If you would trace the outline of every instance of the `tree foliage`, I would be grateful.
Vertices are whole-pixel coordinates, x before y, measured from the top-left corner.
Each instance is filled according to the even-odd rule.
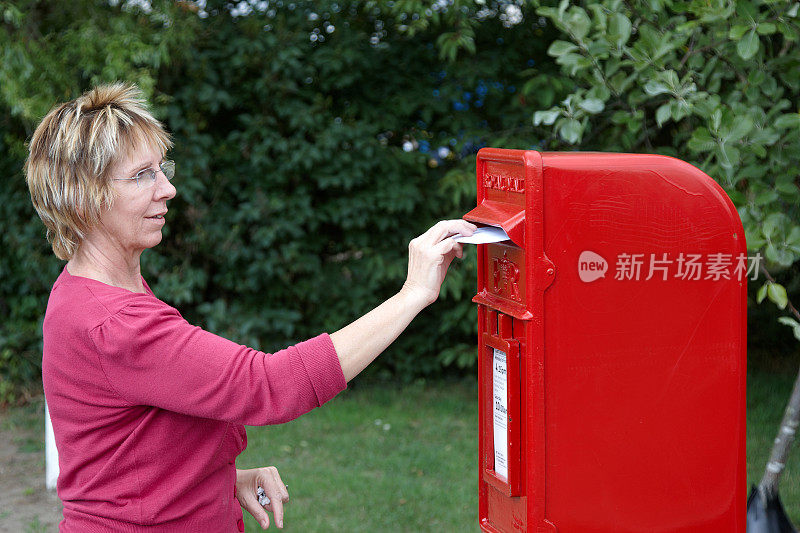
[[[796,291],[798,283],[797,271],[790,269],[800,258],[800,115],[797,104],[800,91],[800,55],[797,47],[800,36],[800,3],[768,0],[711,1],[706,0],[630,2],[611,0],[571,3],[566,1],[536,9],[562,33],[548,45],[548,53],[575,85],[559,104],[534,112],[532,121],[549,135],[550,145],[602,151],[663,153],[691,162],[719,181],[737,207],[744,226],[749,251],[765,255],[770,272],[780,273]],[[773,280],[766,280],[757,295],[759,304],[766,296],[782,309],[787,306],[786,288]],[[800,330],[786,319],[782,323],[790,325],[799,340]]]
[[[0,2],[0,170],[7,179],[0,196],[2,221],[0,273],[0,401],[11,399],[19,385],[36,380],[41,356],[41,320],[49,290],[61,267],[45,242],[43,228],[30,205],[21,170],[32,129],[53,104],[73,98],[96,83],[125,79],[140,84],[175,137],[179,195],[171,204],[163,243],[143,256],[144,275],[161,297],[177,306],[189,320],[243,343],[269,350],[345,324],[399,288],[405,274],[406,243],[438,218],[459,217],[474,204],[474,153],[482,146],[555,150],[576,149],[669,154],[691,162],[719,181],[739,209],[750,250],[763,252],[775,276],[755,296],[780,303],[798,287],[797,260],[800,255],[798,98],[798,3],[759,0],[718,1],[686,0],[550,2],[530,0],[261,1],[227,2],[85,0]],[[470,368],[474,361],[474,249],[447,278],[440,303],[425,313],[379,362],[383,371],[406,377],[437,374],[445,367]]]
[[[5,320],[0,325],[0,372],[5,384],[0,400],[9,400],[16,386],[36,378],[41,355],[41,321],[50,287],[62,267],[44,242],[44,231],[30,204],[21,171],[26,142],[37,122],[53,104],[74,97],[96,83],[124,79],[137,82],[151,98],[157,114],[174,134],[178,197],[171,202],[163,243],[143,255],[143,274],[159,296],[176,306],[190,321],[242,343],[270,351],[318,333],[338,329],[400,288],[405,276],[408,241],[441,217],[459,217],[474,205],[474,152],[488,144],[519,148],[538,146],[528,118],[533,109],[554,103],[557,87],[538,95],[521,93],[520,73],[535,68],[543,75],[557,67],[546,57],[546,30],[537,23],[507,25],[496,13],[479,16],[475,6],[457,12],[467,26],[480,28],[470,36],[474,53],[442,53],[453,9],[438,19],[414,26],[413,5],[354,2],[114,2],[0,2],[0,46],[6,58],[0,66],[0,166],[8,178],[0,197],[3,218],[0,303]],[[438,374],[446,367],[470,368],[474,361],[475,309],[470,299],[475,289],[475,259],[474,251],[448,276],[441,297],[380,360],[380,370],[405,378]]]
[[[52,3],[31,1],[0,2],[0,171],[4,177],[0,200],[2,227],[0,234],[0,315],[3,319],[0,325],[0,403],[18,397],[20,386],[36,380],[40,372],[41,352],[41,323],[49,289],[58,274],[60,266],[44,239],[43,227],[32,208],[22,173],[22,164],[26,156],[26,143],[39,119],[55,104],[76,96],[93,84],[106,80],[125,79],[138,83],[146,92],[152,94],[158,69],[166,67],[169,50],[180,51],[179,41],[189,36],[165,26],[158,16],[171,16],[178,8],[170,3],[164,3],[162,11],[151,16],[133,9],[90,1]]]

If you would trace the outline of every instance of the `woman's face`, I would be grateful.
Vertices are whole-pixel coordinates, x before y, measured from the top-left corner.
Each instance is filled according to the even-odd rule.
[[[115,195],[112,207],[102,214],[98,228],[107,243],[119,252],[135,254],[158,244],[162,238],[161,230],[165,223],[164,215],[167,211],[166,202],[175,196],[176,190],[160,169],[162,158],[160,151],[149,146],[144,146],[134,150],[117,164],[110,169]],[[137,187],[137,180],[126,180],[120,178],[131,178],[141,171],[149,168],[157,171],[154,183],[148,175],[142,176]]]

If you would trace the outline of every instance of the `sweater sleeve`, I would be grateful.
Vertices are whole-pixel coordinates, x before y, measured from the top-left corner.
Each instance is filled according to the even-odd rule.
[[[242,346],[190,324],[172,307],[154,297],[141,297],[134,300],[90,331],[90,336],[96,347],[102,369],[111,386],[121,398],[133,405],[149,405],[189,415],[250,425],[265,425],[287,422],[325,403],[345,388],[346,384],[337,355],[329,336],[324,334],[272,354],[268,354]]]

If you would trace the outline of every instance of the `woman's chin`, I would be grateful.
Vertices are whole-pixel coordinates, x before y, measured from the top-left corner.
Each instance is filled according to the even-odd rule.
[[[156,232],[152,236],[148,236],[147,242],[142,243],[144,249],[153,248],[161,242],[163,238],[161,231]]]

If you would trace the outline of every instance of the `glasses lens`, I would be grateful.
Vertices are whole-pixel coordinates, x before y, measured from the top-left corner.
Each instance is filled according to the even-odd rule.
[[[175,165],[174,161],[169,160],[165,160],[160,166],[162,171],[168,180],[172,180],[175,174]]]
[[[156,172],[152,169],[145,169],[136,174],[136,182],[138,188],[149,188],[155,182],[156,176]]]

